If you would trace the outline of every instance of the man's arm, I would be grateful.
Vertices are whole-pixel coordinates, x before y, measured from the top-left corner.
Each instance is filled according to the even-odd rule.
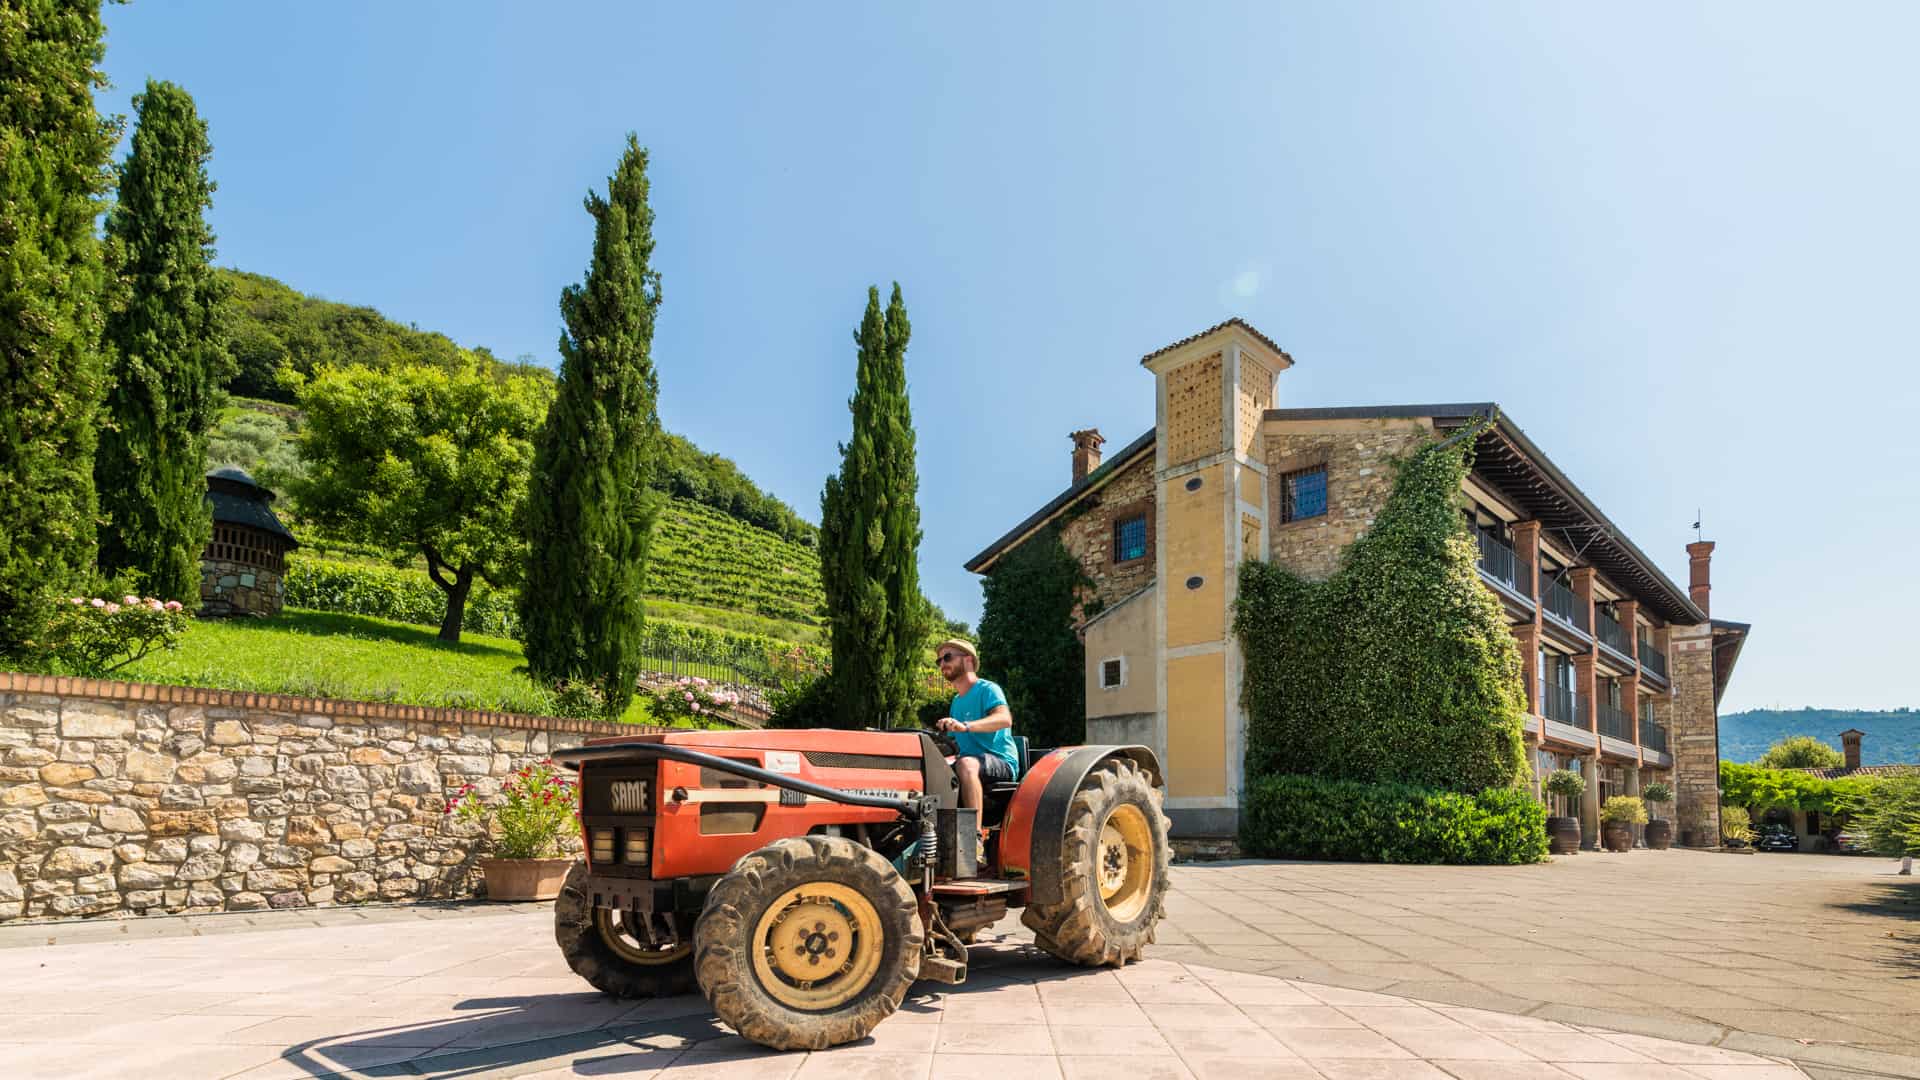
[[[963,722],[951,717],[942,718],[937,726],[943,730],[952,731],[963,731],[978,734],[983,734],[1009,728],[1013,725],[1009,708],[1004,704],[995,707],[980,719],[969,722]]]

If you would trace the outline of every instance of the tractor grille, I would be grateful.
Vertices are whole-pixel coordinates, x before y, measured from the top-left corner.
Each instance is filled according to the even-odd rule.
[[[901,771],[919,771],[922,761],[917,757],[905,757],[809,750],[802,753],[810,764],[821,768],[862,769]]]

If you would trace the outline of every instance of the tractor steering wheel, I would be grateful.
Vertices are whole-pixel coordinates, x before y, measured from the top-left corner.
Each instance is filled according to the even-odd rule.
[[[931,737],[943,756],[951,758],[958,755],[958,745],[953,733],[941,730],[931,725],[922,725],[919,730]]]

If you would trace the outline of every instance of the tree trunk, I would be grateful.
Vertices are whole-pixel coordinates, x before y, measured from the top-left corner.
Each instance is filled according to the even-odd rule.
[[[438,632],[439,640],[457,643],[460,639],[465,607],[474,577],[472,569],[461,569],[450,584],[436,580],[447,594],[446,612]]]

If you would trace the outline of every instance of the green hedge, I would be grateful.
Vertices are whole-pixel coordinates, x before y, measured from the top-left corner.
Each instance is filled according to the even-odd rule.
[[[285,603],[290,607],[321,611],[372,616],[437,628],[445,610],[444,594],[422,571],[312,557],[296,553],[289,556]],[[798,645],[768,637],[700,625],[648,619],[641,646],[648,657],[686,656],[714,663],[735,663],[744,669],[775,668],[772,659],[783,654],[814,663],[825,663],[825,650],[818,646]],[[504,637],[516,637],[519,629],[512,590],[495,590],[478,581],[470,594],[463,621],[464,630]]]
[[[1283,774],[1255,781],[1243,807],[1240,844],[1250,856],[1393,863],[1520,864],[1536,862],[1547,856],[1546,809],[1526,792],[1512,788],[1491,788],[1472,795],[1391,783],[1380,784]]]

